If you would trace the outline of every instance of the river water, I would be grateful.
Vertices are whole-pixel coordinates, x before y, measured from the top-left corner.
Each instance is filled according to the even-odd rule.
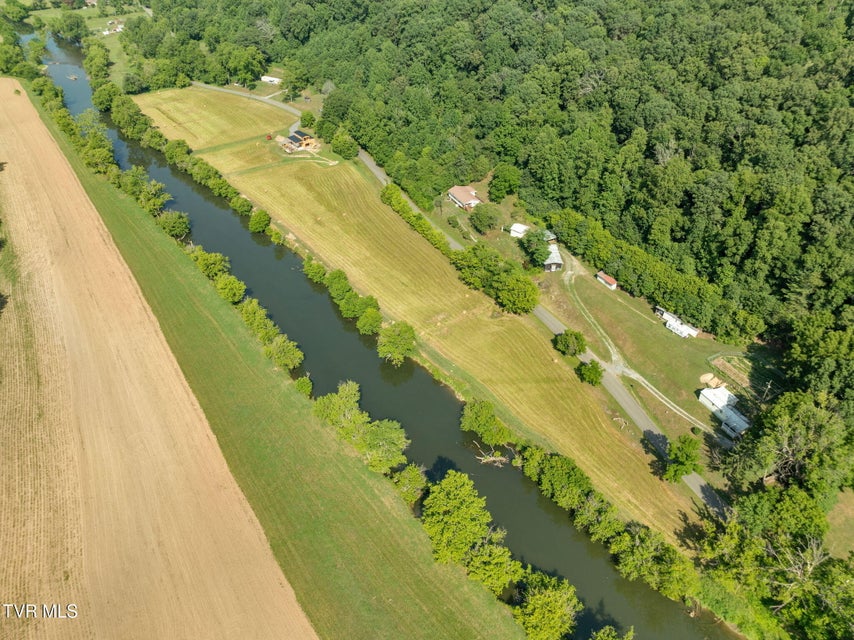
[[[670,639],[687,640],[731,640],[737,637],[706,612],[692,617],[683,606],[668,600],[639,582],[631,582],[619,576],[603,546],[591,542],[571,525],[568,515],[539,494],[536,486],[515,469],[484,466],[476,461],[471,441],[457,426],[462,407],[454,395],[419,366],[408,360],[399,370],[384,363],[376,355],[374,339],[360,336],[352,322],[342,320],[325,289],[308,281],[301,272],[301,260],[286,248],[273,245],[265,235],[249,233],[246,220],[233,213],[224,201],[165,163],[163,156],[125,139],[107,122],[118,162],[124,170],[135,164],[144,166],[151,177],[163,183],[174,199],[167,206],[190,214],[193,242],[230,257],[233,273],[247,284],[248,292],[268,309],[272,318],[305,352],[304,370],[310,372],[316,395],[334,391],[341,380],[357,380],[362,390],[362,406],[374,419],[389,418],[400,421],[412,442],[407,452],[409,459],[426,467],[434,480],[451,467],[470,475],[498,525],[507,530],[506,543],[519,560],[570,580],[584,604],[574,638],[588,638],[591,631],[609,623],[623,631],[633,626],[638,640]],[[48,41],[48,73],[64,90],[68,109],[75,115],[91,106],[91,92],[82,66],[80,49]]]

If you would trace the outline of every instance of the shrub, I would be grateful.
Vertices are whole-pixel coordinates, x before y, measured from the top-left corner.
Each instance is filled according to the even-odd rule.
[[[599,363],[595,360],[588,363],[582,363],[576,368],[577,373],[582,381],[597,387],[601,383],[604,373],[604,371]]]
[[[248,225],[250,232],[264,232],[270,224],[271,220],[269,213],[262,209],[258,209],[251,214]]]
[[[419,500],[424,493],[427,485],[427,480],[423,468],[412,463],[410,463],[400,471],[392,475],[392,480],[396,488],[406,503],[411,507]]]
[[[312,258],[308,257],[303,263],[303,271],[310,281],[324,285],[327,273],[325,267],[320,263],[313,260]]]
[[[296,379],[294,382],[296,390],[308,398],[310,399],[313,388],[313,384],[309,376],[305,375]]]
[[[176,239],[182,239],[190,232],[190,223],[188,215],[186,213],[175,211],[166,211],[157,218],[157,223],[166,234]]]
[[[587,347],[585,337],[579,332],[568,330],[555,336],[553,340],[553,344],[556,350],[565,355],[576,355],[585,351]]]
[[[242,216],[247,216],[251,214],[252,210],[252,203],[246,198],[240,195],[236,195],[229,200],[229,204],[235,212]]]
[[[300,126],[304,128],[313,128],[316,122],[316,116],[311,111],[306,111],[301,114],[300,122]]]
[[[274,362],[275,365],[283,369],[290,370],[294,369],[300,365],[304,359],[304,355],[295,342],[288,339],[285,334],[278,334],[264,349],[265,355]]]
[[[461,418],[460,429],[467,431],[471,431],[477,434],[486,445],[493,446],[505,444],[512,440],[512,435],[508,428],[501,422],[495,414],[493,405],[488,401],[476,400],[465,404]]]
[[[374,335],[378,333],[382,326],[383,318],[379,310],[369,306],[358,319],[356,325],[360,334],[365,335]]]
[[[230,263],[229,258],[220,253],[214,252],[206,252],[202,246],[196,246],[189,254],[200,270],[207,277],[213,281],[216,277],[227,272],[230,268]]]
[[[230,274],[221,274],[215,278],[215,287],[219,295],[224,299],[233,304],[239,303],[245,295],[246,286],[241,280]]]
[[[264,345],[270,344],[279,334],[279,329],[272,320],[268,317],[266,309],[262,307],[257,299],[253,298],[249,298],[242,302],[239,306],[243,320],[246,325]]]
[[[497,227],[499,216],[499,212],[496,206],[488,203],[484,203],[476,206],[471,213],[469,218],[472,225],[480,234],[484,234]]]
[[[412,356],[416,353],[415,345],[415,333],[413,328],[404,322],[396,322],[380,330],[378,342],[378,353],[380,357],[386,360],[395,366],[399,366],[404,362],[406,357]]]

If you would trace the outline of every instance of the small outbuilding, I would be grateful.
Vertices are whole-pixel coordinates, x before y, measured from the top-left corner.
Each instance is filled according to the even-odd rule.
[[[527,232],[530,228],[529,226],[519,223],[515,223],[510,226],[509,232],[511,237],[518,238],[523,238]]]
[[[457,207],[461,208],[466,211],[470,211],[479,204],[482,204],[482,200],[477,195],[476,191],[469,186],[453,186],[448,192],[449,200],[454,203]]]
[[[606,274],[600,270],[596,275],[596,279],[601,283],[611,290],[616,290],[618,282],[612,277]]]
[[[282,80],[283,79],[271,76],[263,75],[262,74],[261,79],[262,82],[270,84],[277,85],[281,84]]]
[[[555,233],[550,230],[545,230],[543,233],[545,240],[550,244],[557,244],[557,237]]]
[[[699,402],[711,410],[713,414],[721,423],[722,428],[731,438],[735,438],[743,434],[751,425],[748,419],[734,407],[738,402],[738,398],[723,386],[715,388],[708,388],[700,391]]]
[[[549,245],[549,255],[544,262],[545,271],[550,272],[561,270],[563,268],[564,264],[563,260],[560,254],[559,247],[556,245]]]

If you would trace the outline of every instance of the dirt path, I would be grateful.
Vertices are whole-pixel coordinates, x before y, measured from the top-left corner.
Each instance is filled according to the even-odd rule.
[[[204,416],[167,345],[156,320],[81,185],[25,95],[14,95],[18,82],[0,78],[0,162],[6,163],[0,175],[0,205],[4,229],[17,258],[18,282],[9,284],[14,294],[0,318],[3,353],[0,382],[0,603],[75,603],[79,615],[73,620],[36,619],[19,620],[0,609],[0,638],[314,638],[314,634],[274,558],[258,522],[230,474]]]

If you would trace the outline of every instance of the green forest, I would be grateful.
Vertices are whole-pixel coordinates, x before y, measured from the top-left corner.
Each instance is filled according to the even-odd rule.
[[[719,463],[731,486],[732,511],[724,521],[709,513],[701,530],[685,531],[685,545],[693,547],[701,582],[672,589],[671,597],[697,598],[730,620],[733,595],[761,609],[757,630],[780,624],[794,637],[815,640],[854,637],[854,556],[835,558],[826,550],[827,516],[841,488],[854,486],[854,100],[854,5],[836,0],[740,0],[643,2],[639,0],[382,0],[208,0],[152,0],[153,18],[130,18],[120,39],[135,62],[120,90],[130,93],[201,82],[253,84],[273,63],[285,69],[290,94],[311,87],[325,94],[322,116],[313,128],[323,139],[353,137],[423,209],[429,209],[448,186],[491,178],[490,195],[495,202],[515,192],[521,208],[551,227],[568,250],[615,275],[628,292],[667,306],[726,341],[747,343],[757,337],[779,348],[787,388],[761,411],[754,426]],[[495,273],[483,271],[483,248],[454,253],[433,237],[472,288],[500,290]],[[106,82],[100,96],[115,119],[142,122],[118,88]],[[527,459],[529,476],[558,496],[553,475],[570,487],[572,470],[545,471]],[[383,199],[423,233],[434,233],[391,188]],[[24,54],[0,50],[0,71],[25,74]],[[610,545],[613,556],[644,546],[645,532]],[[89,74],[105,83],[107,60],[91,56]],[[50,29],[72,40],[82,36],[60,20]],[[502,306],[527,311],[530,296],[520,294]],[[657,573],[636,575],[665,591]],[[505,280],[517,272],[500,267]]]

